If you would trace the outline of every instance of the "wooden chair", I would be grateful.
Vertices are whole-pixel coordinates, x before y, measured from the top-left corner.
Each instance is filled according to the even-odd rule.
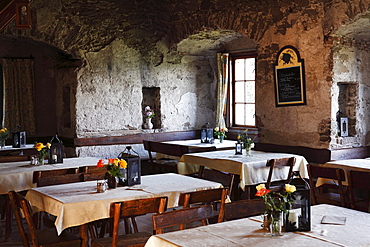
[[[8,194],[14,214],[16,219],[19,232],[21,236],[23,246],[27,247],[32,246],[32,247],[55,246],[77,247],[81,246],[81,239],[74,235],[64,230],[59,237],[55,228],[50,228],[40,229],[36,230],[32,218],[32,211],[30,203],[21,195],[11,190]],[[21,215],[24,215],[26,223],[28,227],[28,233],[23,224]]]
[[[113,226],[112,237],[102,238],[93,239],[91,243],[92,247],[110,246],[114,247],[119,246],[144,246],[146,242],[149,238],[151,234],[143,232],[139,232],[137,228],[134,228],[134,233],[122,235],[118,236],[119,227],[119,223],[121,218],[128,218],[146,214],[151,213],[162,213],[166,210],[167,202],[167,197],[159,197],[155,198],[150,198],[133,200],[129,201],[117,202],[111,204],[110,217],[113,218]]]
[[[33,183],[37,183],[40,178],[52,177],[60,175],[70,174],[74,174],[78,173],[78,168],[66,168],[64,169],[45,170],[35,171],[33,173]]]
[[[166,212],[152,215],[153,227],[155,234],[162,234],[165,228],[171,228],[169,227],[179,226],[179,230],[183,230],[185,225],[197,221],[201,221],[203,226],[207,224],[207,219],[213,217],[213,209],[211,205],[204,205],[202,206],[192,207],[171,211]]]
[[[271,159],[267,161],[266,167],[270,167],[268,177],[266,184],[266,188],[274,191],[278,191],[281,190],[282,186],[283,185],[290,179],[293,173],[293,169],[295,162],[295,157],[291,157],[289,158]],[[285,167],[289,167],[289,171],[286,175],[287,179],[286,180],[276,181],[272,182],[272,176],[274,172],[275,168],[287,168]]]
[[[158,160],[153,157],[153,153],[159,153],[167,155],[179,157],[180,158],[183,154],[188,152],[188,147],[180,145],[169,144],[165,143],[150,141],[143,140],[144,148],[144,149],[148,151],[149,159],[149,163],[151,164],[153,172],[155,173],[166,172],[172,172],[177,173],[177,164],[178,160],[174,159],[165,159],[165,158]]]
[[[351,208],[354,209],[366,212],[370,212],[370,172],[364,171],[355,171],[349,170],[347,174],[348,175],[349,187],[350,200]]]
[[[69,174],[59,175],[47,177],[42,177],[38,178],[37,185],[37,187],[40,187],[54,185],[71,183],[80,182],[84,182],[84,174],[82,173],[77,173],[75,174]]]
[[[220,171],[213,169],[204,168],[204,166],[201,166],[198,175],[198,177],[203,179],[212,181],[220,183],[226,188],[230,188],[228,190],[228,196],[231,197],[232,191],[233,185],[234,187],[235,176],[236,175]]]
[[[263,200],[264,199],[250,199],[252,200],[247,200],[233,201],[235,202],[225,204],[225,210],[224,219],[227,221],[243,218],[258,215],[263,214],[265,210],[265,204]]]
[[[309,180],[310,184],[312,200],[312,204],[317,204],[324,203],[337,205],[342,206],[346,206],[345,199],[345,192],[342,183],[345,179],[345,173],[343,169],[336,168],[326,167],[315,165],[308,165]],[[317,187],[317,182],[320,178],[323,179],[331,179],[330,183],[324,183],[318,186]]]
[[[223,221],[225,206],[225,204],[228,192],[228,188],[219,188],[217,189],[213,189],[197,191],[185,193],[181,193],[180,195],[179,202],[179,206],[183,206],[183,208],[187,208],[191,206],[191,205],[202,204],[212,204],[214,208],[214,209],[218,209],[218,213],[216,211],[214,217],[217,217],[217,222],[219,223]],[[205,224],[208,222],[202,222]]]
[[[84,175],[84,180],[86,181],[101,180],[105,179],[106,171],[107,173],[107,169],[104,165],[104,167],[90,166],[82,166],[84,167],[79,167],[79,172],[83,173]]]

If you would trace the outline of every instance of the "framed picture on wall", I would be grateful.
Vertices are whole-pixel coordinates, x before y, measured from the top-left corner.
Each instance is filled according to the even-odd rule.
[[[291,46],[285,46],[278,53],[276,62],[275,67],[275,83],[276,107],[284,106],[301,105],[306,105],[305,79],[304,68],[304,60],[300,58],[299,52],[295,47]]]

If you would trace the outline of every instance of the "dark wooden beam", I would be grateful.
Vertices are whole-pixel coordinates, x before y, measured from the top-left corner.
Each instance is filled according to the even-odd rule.
[[[171,132],[149,133],[144,133],[128,135],[116,136],[95,137],[87,138],[75,138],[74,143],[75,147],[89,146],[106,145],[134,144],[141,144],[143,140],[160,141],[183,140],[200,138],[200,130],[193,130],[191,131],[181,131]]]

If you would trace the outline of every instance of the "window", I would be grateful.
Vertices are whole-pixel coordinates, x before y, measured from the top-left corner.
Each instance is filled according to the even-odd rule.
[[[230,54],[231,60],[231,65],[230,69],[231,74],[230,95],[230,117],[231,127],[256,127],[255,114],[255,87],[256,57],[256,53],[254,52],[252,53],[234,54]]]

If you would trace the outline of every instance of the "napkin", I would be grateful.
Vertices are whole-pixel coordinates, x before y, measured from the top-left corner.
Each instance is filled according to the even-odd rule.
[[[321,223],[323,224],[327,224],[344,225],[346,222],[346,217],[332,216],[323,216]]]

